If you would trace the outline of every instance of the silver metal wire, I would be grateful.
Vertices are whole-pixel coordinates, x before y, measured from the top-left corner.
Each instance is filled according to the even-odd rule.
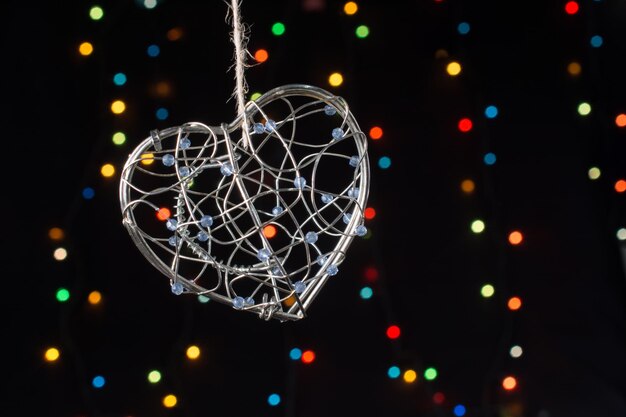
[[[136,246],[156,268],[169,278],[172,292],[204,295],[239,310],[255,313],[262,319],[297,320],[305,317],[307,309],[330,277],[336,274],[353,239],[366,233],[363,213],[369,193],[369,167],[366,138],[343,99],[317,87],[295,84],[276,88],[246,105],[245,117],[250,123],[249,146],[245,146],[241,115],[231,123],[216,127],[194,122],[153,132],[130,154],[121,174],[120,199],[123,222]],[[169,219],[164,218],[164,211],[170,211]]]

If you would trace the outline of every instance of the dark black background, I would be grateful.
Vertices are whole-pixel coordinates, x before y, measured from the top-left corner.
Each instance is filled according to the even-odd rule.
[[[194,297],[173,297],[167,280],[140,255],[122,226],[117,191],[119,175],[107,180],[99,175],[100,165],[111,161],[119,171],[133,147],[154,130],[197,120],[213,125],[234,119],[232,51],[223,1],[165,1],[148,11],[131,1],[101,1],[106,17],[97,23],[88,18],[89,1],[8,2],[2,14],[4,162],[4,327],[2,367],[2,415],[47,416],[412,416],[452,416],[455,404],[464,404],[468,416],[626,416],[625,280],[617,229],[626,226],[624,196],[613,191],[614,182],[625,177],[626,133],[613,123],[616,115],[625,111],[626,4],[618,1],[581,1],[578,15],[566,15],[563,1],[505,2],[451,1],[362,1],[357,15],[345,16],[342,1],[321,1],[322,10],[306,12],[301,1],[243,1],[242,16],[251,28],[249,49],[267,48],[271,59],[245,73],[253,93],[289,83],[314,84],[345,97],[364,131],[377,124],[384,128],[383,140],[369,142],[372,179],[369,201],[378,216],[368,223],[372,238],[354,242],[336,280],[331,281],[312,306],[306,319],[292,323],[266,322],[215,303],[199,304]],[[47,231],[53,226],[64,228],[69,257],[56,263]],[[372,300],[364,301],[358,296],[367,266],[379,269]],[[387,368],[394,364],[421,374],[413,385],[387,378]],[[315,350],[317,358],[310,366],[288,359],[292,347]],[[151,93],[155,83],[164,79],[173,85],[172,97],[160,98]],[[48,346],[60,347],[60,362],[47,365],[41,357]],[[199,362],[186,361],[185,348],[192,343],[203,348]],[[123,116],[112,116],[108,106],[119,97],[129,106]],[[464,66],[460,77],[450,78],[444,69],[453,58]],[[72,290],[71,302],[59,304],[53,295],[61,285]],[[525,232],[522,246],[508,245],[507,234],[515,228]],[[86,303],[87,294],[94,289],[103,292],[103,303],[95,308]],[[346,80],[340,88],[328,87],[327,76],[341,70]],[[169,392],[180,399],[176,409],[164,410],[160,399]],[[499,385],[506,375],[515,375],[520,385],[508,393]],[[455,125],[462,116],[474,120],[473,131],[461,134]],[[148,385],[145,374],[156,367],[164,374],[160,384]],[[510,313],[505,302],[515,294],[523,299],[522,310]],[[477,217],[488,225],[483,235],[472,234],[468,225]],[[474,194],[463,194],[458,185],[466,177],[478,184]],[[390,323],[401,326],[402,336],[391,342],[384,333]],[[81,57],[76,48],[86,39],[94,43],[95,53]],[[174,26],[185,31],[181,41],[169,42],[164,35]],[[124,147],[112,145],[111,134],[122,129],[128,136]],[[582,75],[572,78],[565,69],[572,60],[582,63]],[[497,292],[492,299],[480,298],[480,287],[493,282]],[[284,36],[274,37],[269,28],[278,19],[288,27]],[[353,36],[357,24],[368,24],[372,33],[364,40]],[[123,87],[113,86],[112,75],[123,70],[130,81]],[[581,118],[575,109],[582,100],[592,104],[591,115]],[[489,121],[482,113],[488,104],[498,105],[499,117]],[[436,381],[424,381],[422,371],[431,365],[439,371]],[[107,378],[104,389],[94,390],[90,380],[99,373]],[[160,44],[161,56],[152,59],[144,52],[150,43]],[[157,121],[153,112],[162,105],[170,110],[169,120]],[[515,360],[507,353],[514,343],[524,347],[524,356]],[[591,165],[601,167],[601,179],[591,182],[586,174]],[[486,151],[497,154],[497,164],[487,167],[481,160]],[[471,23],[471,32],[463,37],[455,28],[462,20]],[[588,41],[593,34],[602,34],[604,46],[593,49]],[[378,169],[377,160],[386,154],[393,162],[388,170]],[[96,189],[93,201],[80,197],[85,185]],[[266,403],[273,391],[283,398],[276,408]],[[433,404],[434,392],[445,393],[444,405]]]

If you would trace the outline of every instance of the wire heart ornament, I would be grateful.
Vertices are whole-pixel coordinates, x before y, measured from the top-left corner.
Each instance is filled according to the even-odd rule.
[[[203,295],[239,310],[255,313],[262,319],[297,320],[306,316],[306,311],[329,279],[337,273],[354,238],[367,235],[363,215],[369,192],[369,166],[366,137],[343,99],[317,87],[294,84],[276,88],[246,104],[245,112],[231,123],[216,127],[194,122],[151,133],[129,156],[121,175],[119,192],[123,222],[136,246],[152,265],[169,278],[172,292]]]

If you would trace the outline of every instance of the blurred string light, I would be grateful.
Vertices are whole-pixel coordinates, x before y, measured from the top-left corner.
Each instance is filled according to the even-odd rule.
[[[125,111],[126,107],[126,105],[124,101],[120,100],[116,100],[111,103],[111,104],[110,108],[113,113],[117,115],[121,114]]]
[[[311,363],[315,360],[316,356],[315,352],[311,350],[307,350],[303,352],[302,351],[301,360],[302,362],[306,364],[310,364]]]
[[[105,378],[99,374],[92,379],[92,386],[95,388],[103,388],[106,382]]]
[[[622,114],[618,114],[615,119],[615,124],[619,127],[625,127],[626,125],[626,114],[620,113]]]
[[[438,405],[440,405],[444,403],[445,401],[445,395],[441,392],[437,392],[433,394],[433,402]]]
[[[473,180],[469,179],[466,179],[462,181],[460,186],[462,191],[467,194],[471,194],[475,189],[475,184]]]
[[[160,54],[160,48],[159,46],[155,44],[150,44],[152,45],[149,45],[146,51],[148,55],[149,56],[155,58],[153,57],[158,57]]]
[[[280,404],[281,400],[281,396],[275,393],[273,393],[268,396],[268,404],[271,406],[276,406]]]
[[[601,47],[602,46],[604,41],[603,40],[602,36],[598,35],[595,35],[590,38],[590,43],[592,47],[597,48]]]
[[[181,27],[175,27],[170,29],[169,29],[166,34],[166,38],[170,41],[176,41],[180,40],[183,36],[184,33]]]
[[[258,49],[254,54],[254,58],[257,62],[262,63],[267,61],[269,57],[269,54],[267,50],[260,48],[262,49]]]
[[[428,367],[424,372],[424,378],[427,380],[431,381],[437,378],[438,373],[436,369],[431,367]]]
[[[343,84],[344,79],[342,74],[338,72],[334,72],[329,76],[328,81],[331,86],[336,87],[337,87]]]
[[[157,370],[152,370],[148,373],[147,377],[148,381],[153,384],[154,384],[158,383],[161,379],[162,378],[161,373]]]
[[[358,4],[355,2],[351,1],[344,3],[344,9],[343,7],[344,12],[348,15],[353,15],[357,13],[358,9]]]
[[[399,338],[401,334],[401,330],[399,326],[395,325],[389,325],[386,331],[386,334],[389,339],[395,339]]]
[[[120,72],[117,72],[113,77],[113,81],[116,86],[123,86],[127,81],[127,77],[124,73]]]
[[[488,298],[492,297],[495,293],[495,288],[490,284],[486,284],[481,287],[481,294],[484,298]]]
[[[277,36],[281,36],[285,33],[286,29],[285,25],[281,22],[276,22],[272,25],[271,30],[273,35]]]
[[[157,0],[144,0],[143,3],[144,7],[147,9],[154,9],[157,5]]]
[[[170,218],[171,214],[171,213],[170,209],[166,207],[162,207],[157,210],[156,215],[158,220],[165,221]]]
[[[565,5],[565,12],[570,15],[572,15],[576,14],[579,10],[579,4],[575,1],[568,1]]]
[[[302,350],[296,347],[290,350],[289,355],[290,359],[294,360],[295,361],[300,360],[302,356]]]
[[[126,135],[122,132],[117,132],[112,135],[112,142],[116,145],[120,146],[124,144],[126,141]]]
[[[585,102],[581,102],[578,106],[577,110],[578,112],[581,116],[585,116],[589,115],[591,111],[591,107],[589,103]]]
[[[617,239],[621,241],[622,241],[626,240],[626,228],[621,228],[617,230],[616,235]]]
[[[376,210],[372,207],[367,207],[364,211],[364,215],[365,219],[370,220],[376,217]]]
[[[60,248],[55,249],[53,253],[53,255],[54,259],[58,261],[62,261],[66,259],[68,254],[66,249],[62,247],[58,247]]]
[[[403,377],[404,381],[408,383],[412,383],[416,381],[417,379],[417,375],[416,371],[412,369],[409,369],[404,372]]]
[[[59,288],[56,293],[56,300],[62,303],[67,302],[70,298],[70,291],[65,288]]]
[[[522,243],[523,239],[523,234],[519,231],[513,231],[508,235],[508,240],[511,245],[518,245]]]
[[[102,19],[104,15],[104,11],[101,7],[96,5],[97,6],[92,6],[89,11],[89,15],[92,20],[97,21]]]
[[[462,35],[465,35],[469,33],[470,31],[470,24],[466,22],[462,22],[458,24],[457,29],[458,33]]]
[[[155,113],[157,119],[160,120],[166,120],[169,116],[169,112],[166,108],[160,107],[162,108],[158,108]]]
[[[82,195],[85,200],[89,200],[93,199],[95,195],[95,191],[93,188],[89,187],[85,187],[82,191]]]
[[[250,99],[250,100],[254,101],[258,99],[262,94],[259,92],[255,92],[251,94]]]
[[[619,193],[622,193],[626,191],[626,180],[621,179],[617,181],[616,180],[614,187],[615,191]]]
[[[451,61],[453,62],[448,63],[446,67],[446,69],[447,73],[451,76],[456,76],[460,74],[462,70],[461,64],[455,61]]]
[[[515,296],[509,299],[507,304],[508,308],[512,311],[516,311],[520,309],[522,305],[522,301],[519,297]]]
[[[145,153],[140,156],[142,164],[147,166],[153,164],[154,162],[154,154],[150,153]]]
[[[401,375],[401,371],[399,367],[394,365],[388,368],[387,373],[388,377],[392,379],[396,379]]]
[[[515,345],[511,347],[509,352],[511,357],[516,358],[517,358],[521,357],[523,353],[523,349],[518,345]]]
[[[172,408],[176,406],[178,401],[178,400],[176,396],[172,394],[169,394],[164,397],[162,401],[163,405],[167,408]]]
[[[96,305],[100,303],[102,299],[102,294],[98,291],[94,291],[96,290],[92,291],[91,291],[88,296],[88,302],[92,305]]]
[[[111,164],[107,163],[102,166],[100,172],[101,170],[101,175],[106,178],[108,178],[112,177],[115,173],[115,167]]]
[[[205,304],[209,302],[210,300],[210,298],[204,295],[200,294],[199,296],[198,294],[198,301],[203,304]]]
[[[373,291],[371,287],[366,286],[362,288],[361,289],[359,293],[360,297],[365,300],[369,300],[373,295]]]
[[[199,358],[200,354],[200,349],[197,345],[192,345],[187,348],[186,353],[187,358],[191,360],[195,360]]]
[[[385,156],[379,158],[378,165],[381,169],[386,169],[390,168],[391,164],[391,160],[389,157]]]
[[[485,116],[490,119],[494,119],[498,114],[498,109],[497,107],[493,105],[490,105],[485,108]]]
[[[511,376],[508,376],[503,379],[502,384],[503,388],[506,390],[510,391],[516,388],[517,384],[517,381],[515,377]]]
[[[378,280],[379,276],[379,272],[377,268],[375,267],[367,267],[364,272],[364,277],[366,281],[371,282],[375,282]]]
[[[484,155],[483,160],[485,164],[490,166],[495,164],[497,159],[496,155],[492,152],[489,152]]]
[[[454,407],[453,412],[455,416],[460,417],[464,416],[466,413],[466,408],[464,405],[460,404],[459,404]]]
[[[373,126],[369,131],[369,135],[372,140],[378,140],[382,138],[383,134],[384,133],[382,128],[378,126]]]
[[[472,120],[468,118],[461,118],[458,123],[458,130],[464,133],[468,132],[472,130],[473,124]]]
[[[53,347],[49,347],[45,352],[44,355],[44,359],[48,362],[56,362],[60,357],[60,352],[57,348]]]
[[[581,65],[578,62],[574,61],[568,64],[567,69],[568,73],[572,76],[577,76],[581,74],[582,69]]]
[[[268,238],[270,239],[276,236],[277,232],[277,228],[274,225],[270,224],[263,228],[263,235]]]
[[[368,26],[364,25],[360,25],[355,29],[355,33],[357,37],[358,38],[363,39],[369,36],[370,31]]]
[[[472,222],[470,227],[472,232],[476,234],[482,233],[485,229],[485,224],[481,219],[477,219],[473,221]]]
[[[80,54],[84,56],[88,56],[92,54],[94,50],[94,49],[93,45],[89,42],[84,42],[80,44],[78,49]]]
[[[588,175],[589,179],[594,180],[596,180],[600,178],[601,174],[601,170],[597,167],[591,167],[588,171]]]
[[[64,232],[61,228],[57,227],[53,227],[49,229],[48,233],[48,237],[52,240],[59,241],[63,239],[64,237]]]

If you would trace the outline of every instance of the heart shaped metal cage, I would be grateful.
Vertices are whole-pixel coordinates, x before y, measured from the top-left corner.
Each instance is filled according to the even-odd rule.
[[[369,191],[369,167],[366,138],[343,99],[319,88],[305,85],[286,85],[272,90],[246,105],[246,117],[250,131],[243,132],[243,116],[239,116],[233,123],[216,127],[194,122],[153,132],[129,156],[121,174],[120,197],[123,222],[137,247],[154,266],[169,278],[172,292],[199,294],[241,310],[258,314],[263,319],[296,320],[304,317],[307,309],[330,277],[336,275],[353,238],[367,234],[363,214]]]

